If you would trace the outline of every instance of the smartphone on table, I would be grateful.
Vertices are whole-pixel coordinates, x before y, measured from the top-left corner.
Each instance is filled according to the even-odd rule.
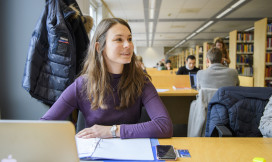
[[[177,158],[177,156],[173,146],[171,145],[156,145],[156,151],[157,159],[162,160],[176,160]]]

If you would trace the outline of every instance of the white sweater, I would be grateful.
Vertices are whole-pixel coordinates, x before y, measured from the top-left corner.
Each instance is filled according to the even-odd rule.
[[[264,137],[272,137],[272,95],[269,100],[269,101],[266,106],[262,117],[261,118],[260,122],[259,129]]]

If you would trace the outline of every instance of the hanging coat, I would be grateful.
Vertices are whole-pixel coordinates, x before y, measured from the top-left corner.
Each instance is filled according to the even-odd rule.
[[[22,84],[23,88],[29,92],[31,96],[41,101],[46,104],[51,105],[55,102],[67,86],[68,87],[73,82],[76,76],[82,70],[82,63],[87,53],[87,49],[89,44],[89,39],[80,17],[82,14],[75,0],[48,0],[44,10],[36,26],[31,39],[27,56]]]

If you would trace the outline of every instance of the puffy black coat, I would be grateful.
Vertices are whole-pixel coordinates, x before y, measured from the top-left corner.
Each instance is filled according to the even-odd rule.
[[[233,136],[244,137],[255,137],[262,136],[259,129],[258,129],[261,117],[262,117],[264,109],[269,100],[269,99],[272,94],[272,87],[223,87],[218,90],[210,101],[208,107],[206,129],[205,136],[208,137],[213,136],[213,132],[215,128],[215,125],[224,125],[228,127],[233,132]]]
[[[28,52],[22,84],[23,88],[27,90],[31,95],[33,97],[49,105],[53,104],[58,98],[66,87],[70,85],[74,80],[76,76],[81,69],[82,63],[87,53],[87,49],[89,44],[89,39],[80,17],[82,14],[75,0],[48,0],[41,16],[32,35]]]

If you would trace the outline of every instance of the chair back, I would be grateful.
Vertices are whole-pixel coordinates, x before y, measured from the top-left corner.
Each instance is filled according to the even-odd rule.
[[[239,137],[257,137],[262,136],[258,128],[260,122],[260,118],[262,117],[264,109],[266,105],[269,100],[269,98],[272,94],[272,88],[268,87],[222,87],[217,91],[211,100],[208,106],[206,129],[205,136],[208,137],[213,136],[217,134],[215,127],[221,125],[225,126],[230,129],[233,135]]]
[[[206,118],[207,114],[207,110],[208,104],[211,99],[218,89],[214,88],[202,88],[199,90],[199,94],[197,95],[197,99],[195,100],[191,103],[188,121],[187,137],[200,137],[205,135]]]

